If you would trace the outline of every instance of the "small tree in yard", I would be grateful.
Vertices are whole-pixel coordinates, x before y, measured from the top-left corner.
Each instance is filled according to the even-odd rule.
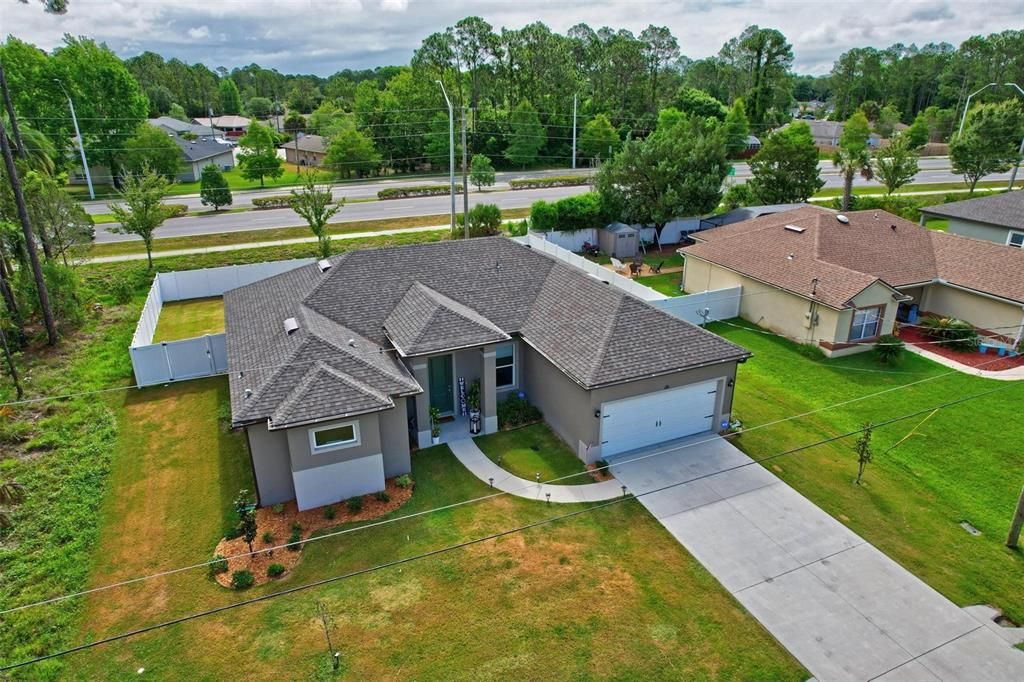
[[[875,177],[886,186],[887,194],[891,194],[911,181],[919,171],[918,156],[911,147],[910,137],[905,134],[900,134],[888,145],[877,152],[874,159],[873,170]]]
[[[232,204],[233,200],[230,188],[220,169],[212,163],[203,167],[201,175],[200,188],[201,204],[209,206],[213,206],[216,212],[222,206],[228,206]]]
[[[478,204],[470,210],[468,216],[470,237],[476,237],[493,236],[499,234],[502,221],[500,208],[493,204]],[[463,226],[466,216],[459,215],[456,228],[453,234],[453,238],[461,238],[464,234]]]
[[[323,601],[317,600],[315,603],[316,616],[322,628],[326,641],[328,652],[331,657],[333,669],[337,670],[340,663],[340,654],[334,650],[331,637],[331,633],[334,623],[333,618],[327,606]]]
[[[472,157],[470,168],[470,182],[477,187],[478,193],[484,185],[489,187],[495,184],[496,177],[495,170],[489,157],[482,154],[477,154]]]
[[[1018,101],[1011,100],[1002,103],[977,105],[967,114],[966,127],[950,144],[950,158],[953,170],[963,176],[973,195],[977,183],[984,177],[992,173],[1007,171],[1020,160],[1018,145],[1024,133],[1024,111]]]
[[[824,185],[818,166],[818,150],[814,143],[810,128],[806,122],[797,121],[769,135],[758,152],[749,162],[753,177],[747,184],[754,199],[766,204],[794,203],[805,201]]]
[[[858,111],[845,122],[843,132],[839,141],[839,148],[832,157],[833,164],[838,167],[844,180],[842,206],[842,210],[849,210],[851,206],[853,180],[858,173],[869,180],[872,176],[871,155],[869,147],[869,137],[870,133],[868,121],[864,113]]]
[[[245,539],[250,553],[254,552],[252,544],[256,537],[257,533],[257,526],[254,506],[250,501],[247,489],[242,489],[235,498],[234,503],[234,508],[239,519],[238,526],[239,533]]]
[[[873,425],[868,421],[864,426],[861,435],[858,439],[855,446],[855,450],[858,456],[858,474],[855,482],[860,485],[862,481],[862,476],[867,464],[871,462],[873,456],[871,444]]]
[[[291,208],[298,214],[305,219],[318,241],[318,248],[321,259],[329,257],[331,252],[331,244],[328,226],[328,220],[342,209],[343,205],[341,201],[335,203],[330,189],[317,187],[317,172],[306,173],[304,181],[300,190],[292,190]]]
[[[169,210],[161,203],[170,184],[165,178],[147,168],[142,174],[129,174],[123,179],[121,194],[123,204],[110,204],[109,207],[118,224],[110,227],[110,231],[121,234],[132,234],[141,237],[146,248],[148,267],[152,270],[152,258],[151,254],[153,234],[169,216]]]
[[[283,160],[277,156],[277,139],[274,132],[269,127],[253,122],[246,133],[239,141],[239,146],[241,150],[238,155],[238,161],[241,171],[242,177],[249,180],[259,180],[261,187],[265,186],[265,177],[276,179],[284,173]]]

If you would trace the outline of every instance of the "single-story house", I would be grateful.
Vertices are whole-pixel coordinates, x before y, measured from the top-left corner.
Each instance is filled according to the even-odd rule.
[[[498,430],[498,404],[511,395],[521,395],[541,410],[547,423],[586,463],[700,432],[719,430],[729,423],[737,364],[750,357],[746,350],[666,313],[567,264],[502,236],[353,251],[227,292],[224,296],[232,426],[245,429],[261,505],[296,499],[301,510],[384,489],[386,478],[410,472],[410,448],[432,445],[430,410],[442,414],[441,439],[468,437],[468,420],[463,410],[465,391],[478,380],[482,433]]]
[[[922,225],[927,218],[948,219],[947,231],[952,234],[979,239],[1018,248],[1024,248],[1024,192],[1020,190],[944,204],[922,207]]]
[[[210,128],[187,122],[168,116],[162,116],[148,120],[149,124],[173,134],[180,135],[187,133],[193,134],[197,137],[212,137]]]
[[[318,135],[302,135],[293,140],[280,146],[285,152],[286,161],[299,166],[307,166],[318,167],[322,165],[327,151],[326,139]]]
[[[203,167],[212,163],[222,170],[229,170],[235,167],[235,162],[232,148],[208,138],[203,138],[191,141],[187,140],[176,135],[170,135],[176,144],[181,148],[183,159],[177,178],[180,182],[192,182],[200,180]]]
[[[820,148],[831,148],[838,147],[844,128],[844,123],[839,121],[817,120],[807,120],[802,122],[806,123],[810,128],[813,141],[816,146]],[[877,148],[881,145],[882,137],[875,133],[870,133],[868,140],[869,146]],[[791,124],[787,124],[781,127],[786,127]]]
[[[698,243],[680,250],[686,258],[682,287],[689,293],[728,287],[743,287],[739,316],[796,341],[819,345],[829,357],[869,349],[879,336],[890,333],[898,317],[912,321],[925,314],[963,319],[982,329],[981,333],[1008,343],[1019,343],[1024,322],[1024,251],[927,229],[883,211],[856,211],[845,215],[820,207],[808,206],[693,234]]]
[[[244,135],[251,122],[249,118],[243,116],[233,115],[222,115],[224,116],[194,118],[192,122],[208,130],[212,129],[223,133],[226,137],[233,138],[237,138]]]

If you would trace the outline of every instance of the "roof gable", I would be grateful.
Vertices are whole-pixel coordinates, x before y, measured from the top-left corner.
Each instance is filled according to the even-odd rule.
[[[313,364],[287,397],[273,411],[269,419],[271,428],[281,428],[315,420],[323,416],[324,410],[333,411],[335,402],[343,402],[347,411],[337,416],[346,416],[393,407],[393,401],[385,394],[321,361]]]
[[[509,336],[486,318],[470,308],[447,297],[416,281],[409,289],[385,320],[384,329],[389,338],[403,356],[419,355],[509,340]]]

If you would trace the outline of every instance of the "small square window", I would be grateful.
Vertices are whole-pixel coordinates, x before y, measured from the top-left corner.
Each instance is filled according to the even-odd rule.
[[[510,343],[496,346],[495,359],[495,384],[497,388],[507,388],[515,385],[515,353],[514,344]]]

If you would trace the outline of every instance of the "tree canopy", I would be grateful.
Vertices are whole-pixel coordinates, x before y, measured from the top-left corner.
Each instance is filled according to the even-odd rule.
[[[762,146],[749,163],[753,177],[745,184],[749,189],[752,201],[764,204],[796,203],[805,201],[819,190],[824,184],[818,169],[818,150],[814,143],[809,125],[799,120],[773,133],[762,141]]]
[[[256,122],[252,122],[247,130],[246,134],[239,140],[239,146],[241,150],[238,155],[238,163],[243,177],[250,180],[259,180],[262,188],[265,183],[265,178],[279,178],[284,172],[282,159],[277,156],[277,136],[270,128]]]
[[[182,166],[182,150],[169,134],[161,128],[145,123],[141,123],[133,136],[124,141],[123,165],[127,172],[141,174],[146,168],[150,168],[172,182]]]

